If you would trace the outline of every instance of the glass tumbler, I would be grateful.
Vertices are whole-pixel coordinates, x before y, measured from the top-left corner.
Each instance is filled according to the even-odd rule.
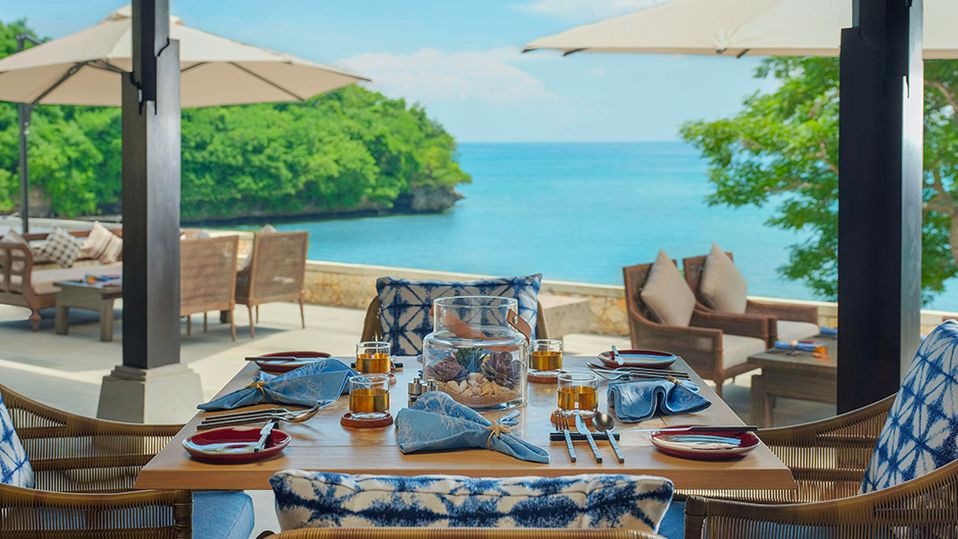
[[[558,375],[557,390],[558,409],[564,414],[570,415],[575,414],[589,419],[594,415],[598,405],[598,382],[596,374],[584,372],[563,372]]]
[[[352,377],[349,382],[349,408],[353,419],[362,420],[371,420],[382,419],[390,415],[389,386],[389,374],[369,374]]]
[[[387,342],[377,341],[363,341],[356,345],[356,371],[364,374],[389,373],[391,369],[390,352],[391,345]]]
[[[530,367],[529,374],[547,377],[557,376],[561,370],[563,357],[563,341],[556,339],[539,339],[532,342],[530,358]]]

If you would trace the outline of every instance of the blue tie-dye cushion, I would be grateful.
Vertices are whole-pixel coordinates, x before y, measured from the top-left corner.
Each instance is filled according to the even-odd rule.
[[[958,323],[949,320],[936,328],[921,344],[890,411],[865,474],[861,492],[870,492],[896,485],[920,476],[958,459]]]
[[[0,483],[19,487],[34,488],[34,474],[23,446],[14,429],[13,424],[7,409],[0,395]]]
[[[288,470],[273,475],[270,480],[275,496],[278,519],[283,530],[312,527],[411,527],[440,528],[451,527],[587,529],[621,528],[655,531],[669,506],[673,493],[673,485],[668,479],[648,476],[611,475],[586,475],[559,477],[472,478],[457,476],[415,476],[411,477],[356,475]]]
[[[519,315],[531,326],[534,339],[536,323],[538,295],[541,283],[541,273],[528,276],[501,278],[461,282],[427,281],[416,281],[386,277],[378,279],[376,284],[380,307],[380,318],[384,339],[392,344],[392,354],[409,356],[421,354],[423,338],[433,331],[433,326],[429,311],[435,299],[452,296],[492,296],[514,298],[518,301]]]

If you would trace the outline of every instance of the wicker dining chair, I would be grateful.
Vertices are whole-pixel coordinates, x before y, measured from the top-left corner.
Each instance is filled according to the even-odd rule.
[[[255,337],[255,324],[259,322],[259,305],[266,303],[288,301],[298,301],[302,328],[305,328],[304,295],[305,274],[308,243],[308,232],[299,232],[263,232],[255,234],[249,264],[238,273],[236,285],[236,303],[247,306],[249,317],[249,332],[251,338]]]
[[[819,322],[817,306],[792,303],[764,302],[747,299],[745,315],[752,316],[763,316],[768,320],[769,346],[773,346],[781,334],[785,340],[811,337],[817,333]],[[682,262],[684,274],[687,282],[695,294],[699,309],[713,311],[704,301],[701,292],[701,283],[704,272],[707,255],[684,258]],[[734,260],[733,252],[726,252],[730,259]],[[722,313],[732,316],[743,316],[733,313]]]
[[[790,469],[799,487],[793,491],[741,491],[685,492],[693,495],[685,501],[685,538],[768,537],[772,536],[857,538],[890,537],[958,537],[958,449],[954,447],[956,402],[958,363],[953,362],[958,349],[958,324],[947,321],[930,333],[920,346],[898,394],[837,417],[797,426],[759,430],[759,436]],[[674,513],[665,517],[669,527],[674,526]]]
[[[180,425],[147,425],[112,422],[79,416],[58,410],[29,399],[1,385],[0,394],[33,468],[36,484],[35,489],[0,484],[0,536],[5,539],[26,538],[73,537],[109,538],[113,537],[186,538],[191,534],[192,500],[190,491],[133,491],[133,482],[140,468],[171,440],[180,429]]]
[[[383,339],[382,326],[380,318],[380,312],[381,304],[378,296],[372,299],[366,311],[362,333],[361,340],[366,341],[377,341]],[[547,324],[542,304],[537,301],[537,310],[535,334],[537,339],[546,339],[550,338]]]
[[[729,315],[695,307],[689,326],[671,326],[658,322],[641,297],[641,292],[647,280],[653,263],[630,266],[623,268],[629,327],[632,346],[636,348],[660,350],[671,352],[681,357],[702,377],[714,381],[716,385],[716,393],[721,397],[723,381],[756,368],[744,361],[730,367],[725,360],[724,336],[749,337],[768,342],[768,323],[765,317],[750,315]]]
[[[180,317],[187,317],[187,335],[191,335],[192,321],[190,315],[203,312],[203,329],[206,333],[208,326],[208,311],[226,312],[230,324],[232,341],[236,340],[236,330],[233,312],[236,302],[235,294],[237,277],[236,267],[237,261],[238,235],[182,240],[180,247]]]
[[[328,529],[313,528],[288,531],[276,535],[262,536],[278,539],[564,539],[664,539],[660,535],[636,530],[617,529],[601,530],[563,530],[541,529],[499,529],[465,528],[436,529],[426,528],[340,528]]]

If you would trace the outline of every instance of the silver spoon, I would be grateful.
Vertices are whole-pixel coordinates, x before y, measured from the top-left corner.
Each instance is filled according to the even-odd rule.
[[[620,464],[626,462],[621,451],[612,431],[614,427],[614,420],[611,415],[597,410],[592,419],[593,423],[597,429],[604,431],[616,456]]]

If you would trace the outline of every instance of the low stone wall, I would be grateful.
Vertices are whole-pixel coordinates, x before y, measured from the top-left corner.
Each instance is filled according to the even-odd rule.
[[[306,276],[306,299],[309,303],[360,309],[365,309],[375,294],[375,282],[378,277],[386,276],[413,279],[454,280],[469,280],[489,277],[481,275],[403,268],[318,261],[308,261]],[[540,294],[547,295],[580,298],[588,302],[589,309],[588,314],[582,309],[577,310],[579,320],[563,320],[563,333],[584,333],[628,336],[628,329],[623,285],[601,285],[549,280],[544,280]],[[836,303],[759,297],[751,298],[762,301],[797,303],[818,306],[820,325],[833,327],[837,325],[837,307]],[[927,333],[947,316],[958,317],[958,313],[924,310],[922,314],[922,334]]]

